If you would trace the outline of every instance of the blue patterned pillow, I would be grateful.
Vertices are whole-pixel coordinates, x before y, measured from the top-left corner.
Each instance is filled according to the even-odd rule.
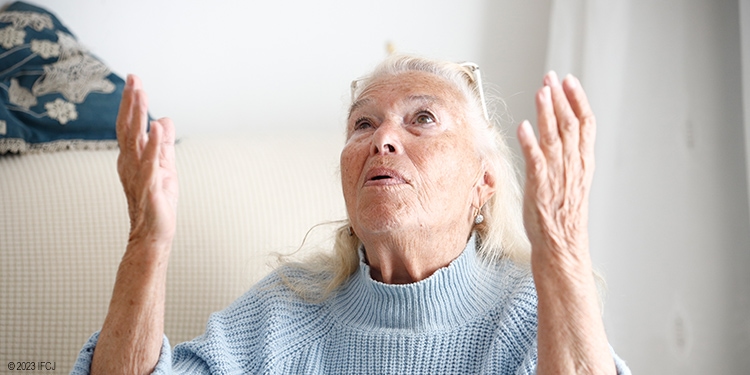
[[[115,121],[124,84],[122,79],[110,71],[107,66],[87,51],[55,16],[46,10],[21,2],[14,2],[0,13],[0,154],[40,150],[47,151],[75,148],[107,148],[116,147]]]

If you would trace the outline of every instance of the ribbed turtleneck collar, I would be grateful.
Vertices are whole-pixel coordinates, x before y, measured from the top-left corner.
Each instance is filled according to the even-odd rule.
[[[372,279],[369,266],[365,262],[361,251],[359,270],[352,275],[347,283],[332,301],[333,312],[341,323],[367,329],[406,329],[414,331],[444,330],[461,325],[481,315],[501,298],[500,283],[501,271],[495,267],[489,267],[477,257],[475,237],[472,236],[463,252],[447,266],[440,269],[426,279],[410,284],[386,284]]]

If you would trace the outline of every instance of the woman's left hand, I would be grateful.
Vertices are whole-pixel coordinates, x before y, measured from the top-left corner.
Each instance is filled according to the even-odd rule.
[[[588,246],[588,201],[594,166],[595,119],[580,83],[574,76],[568,76],[560,83],[555,73],[551,72],[544,77],[544,86],[536,95],[540,141],[535,136],[527,120],[519,128],[519,138],[526,162],[526,182],[524,204],[524,222],[532,247],[532,270],[538,297],[537,317],[538,321],[538,374],[614,374],[615,368],[604,329]]]
[[[560,84],[555,73],[551,72],[544,77],[544,87],[537,92],[536,99],[539,133],[539,142],[535,137],[530,125],[526,120],[519,128],[519,138],[526,163],[526,182],[524,204],[524,222],[532,247],[532,260],[555,260],[564,262],[588,259],[588,198],[594,170],[594,157],[595,119],[579,80],[569,74]]]

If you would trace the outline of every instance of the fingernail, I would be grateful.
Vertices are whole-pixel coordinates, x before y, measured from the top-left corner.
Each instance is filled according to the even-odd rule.
[[[547,73],[545,81],[546,85],[550,86],[559,84],[559,80],[557,75],[555,71],[551,70]]]
[[[531,128],[531,125],[528,120],[524,120],[521,124],[521,130],[524,137],[529,137],[530,135],[533,131]]]
[[[565,78],[564,79],[565,84],[570,88],[576,88],[578,85],[578,81],[576,77],[575,77],[571,74],[567,74]]]
[[[149,126],[148,133],[151,134],[160,133],[160,124],[156,121],[150,121]]]
[[[128,74],[127,76],[126,83],[127,86],[132,86],[134,83],[134,79],[132,74]]]
[[[542,97],[545,102],[551,102],[551,91],[550,86],[544,86],[542,89]]]

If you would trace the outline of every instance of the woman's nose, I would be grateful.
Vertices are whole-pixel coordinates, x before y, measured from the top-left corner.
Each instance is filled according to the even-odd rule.
[[[401,153],[403,150],[399,132],[402,128],[397,124],[387,121],[386,121],[379,126],[373,135],[371,150],[371,154],[374,155],[381,154],[381,155]]]

